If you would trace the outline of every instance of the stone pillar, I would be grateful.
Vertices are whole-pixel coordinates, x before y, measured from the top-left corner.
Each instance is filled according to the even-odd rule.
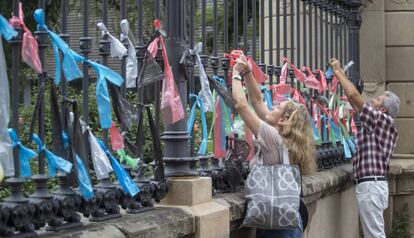
[[[385,33],[384,29],[385,25],[385,18],[384,9],[385,1],[383,0],[371,1],[373,2],[365,1],[361,11],[362,19],[363,19],[360,30],[360,53],[361,79],[364,83],[364,93],[367,97],[372,98],[383,93],[385,89],[386,73]]]
[[[230,215],[229,208],[212,200],[212,182],[211,177],[173,177],[168,180],[168,188],[169,190],[167,196],[161,202],[159,206],[179,207],[191,214],[195,219],[195,238],[227,238],[230,234]]]
[[[414,32],[411,30],[414,19],[414,2],[410,0],[395,0],[391,1],[385,1],[385,38],[386,60],[386,77],[387,89],[395,92],[401,98],[400,111],[399,115],[396,120],[397,128],[399,132],[399,139],[397,144],[396,153],[403,154],[414,154],[414,147],[412,143],[412,136],[414,132],[414,106],[413,108],[414,98],[413,94],[414,86],[414,68],[412,64],[414,57]]]

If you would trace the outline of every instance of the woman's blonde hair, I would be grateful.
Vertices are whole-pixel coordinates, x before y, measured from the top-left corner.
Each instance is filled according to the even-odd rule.
[[[286,122],[280,130],[280,133],[283,137],[288,147],[290,160],[291,163],[298,165],[300,170],[302,174],[313,174],[316,170],[316,163],[315,158],[316,152],[310,118],[307,108],[303,105],[291,101],[287,103],[283,117],[284,116],[288,118]]]

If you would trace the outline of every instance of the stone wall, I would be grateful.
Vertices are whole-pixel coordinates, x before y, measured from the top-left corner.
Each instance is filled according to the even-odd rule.
[[[220,237],[245,238],[254,237],[254,230],[247,228],[239,228],[244,216],[246,202],[243,192],[215,195],[212,200],[205,201],[205,197],[209,197],[209,178],[191,178],[183,183],[198,185],[206,183],[203,187],[203,198],[194,198],[191,206],[178,205],[174,206],[162,205],[153,210],[138,214],[125,214],[120,218],[99,223],[92,223],[83,218],[84,227],[53,233],[40,232],[40,237],[77,237],[81,238],[130,237],[164,237],[168,238],[179,237],[222,238]],[[351,164],[319,172],[313,176],[304,176],[303,183],[305,200],[310,214],[310,220],[304,236],[306,238],[360,238],[360,232],[358,214],[353,184],[351,178]],[[414,160],[405,158],[395,158],[391,163],[389,179],[390,194],[389,207],[385,212],[386,229],[388,234],[391,230],[391,222],[395,217],[396,212],[401,212],[404,203],[408,203],[411,217],[413,220],[414,208]],[[175,179],[174,183],[180,183],[186,179],[180,178],[180,182]],[[414,234],[414,223],[410,228],[411,233]],[[182,199],[188,192],[181,194]]]

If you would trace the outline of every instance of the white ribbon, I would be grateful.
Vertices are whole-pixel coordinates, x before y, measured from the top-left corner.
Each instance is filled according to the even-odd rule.
[[[120,24],[121,32],[120,38],[123,42],[126,38],[128,41],[128,53],[127,57],[126,74],[126,87],[129,88],[135,88],[136,86],[136,79],[138,76],[137,56],[136,55],[135,47],[132,41],[130,40],[129,35],[129,24],[127,20],[123,19]],[[133,38],[132,34],[131,32],[131,37]]]
[[[10,108],[9,88],[7,72],[2,40],[0,34],[0,113],[0,165],[2,168],[0,172],[0,182],[4,176],[14,176],[14,164],[13,159],[12,148],[8,131],[9,118],[10,114]]]
[[[202,46],[203,47],[201,42],[200,42],[195,45],[194,49],[190,51],[192,54],[196,55],[196,58],[199,70],[199,75],[201,87],[201,89],[198,94],[198,95],[201,99],[203,103],[205,111],[213,111],[214,105],[213,95],[212,94],[207,76],[199,54],[202,50]]]
[[[97,24],[97,26],[102,32],[102,36],[103,36],[107,35],[110,42],[110,49],[111,57],[117,57],[120,59],[122,59],[126,54],[127,56],[127,50],[123,44],[116,38],[108,32],[107,28],[104,23],[101,22]]]
[[[113,171],[113,169],[109,160],[105,153],[99,144],[95,136],[89,130],[89,137],[91,149],[92,160],[95,173],[98,180],[104,179],[105,178],[109,178],[109,173]]]

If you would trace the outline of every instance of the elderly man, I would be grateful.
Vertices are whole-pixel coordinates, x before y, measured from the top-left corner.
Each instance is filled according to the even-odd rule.
[[[395,148],[398,137],[397,131],[395,127],[394,118],[398,115],[400,100],[394,93],[387,91],[382,95],[377,97],[369,102],[365,102],[362,96],[348,79],[342,69],[339,61],[335,59],[331,59],[330,64],[346,95],[353,108],[360,113],[360,120],[362,123],[362,128],[358,131],[356,136],[357,150],[356,158],[353,159],[353,173],[356,185],[356,196],[359,209],[360,218],[365,238],[385,238],[383,212],[388,206],[388,194],[389,196],[387,177],[390,159]]]

